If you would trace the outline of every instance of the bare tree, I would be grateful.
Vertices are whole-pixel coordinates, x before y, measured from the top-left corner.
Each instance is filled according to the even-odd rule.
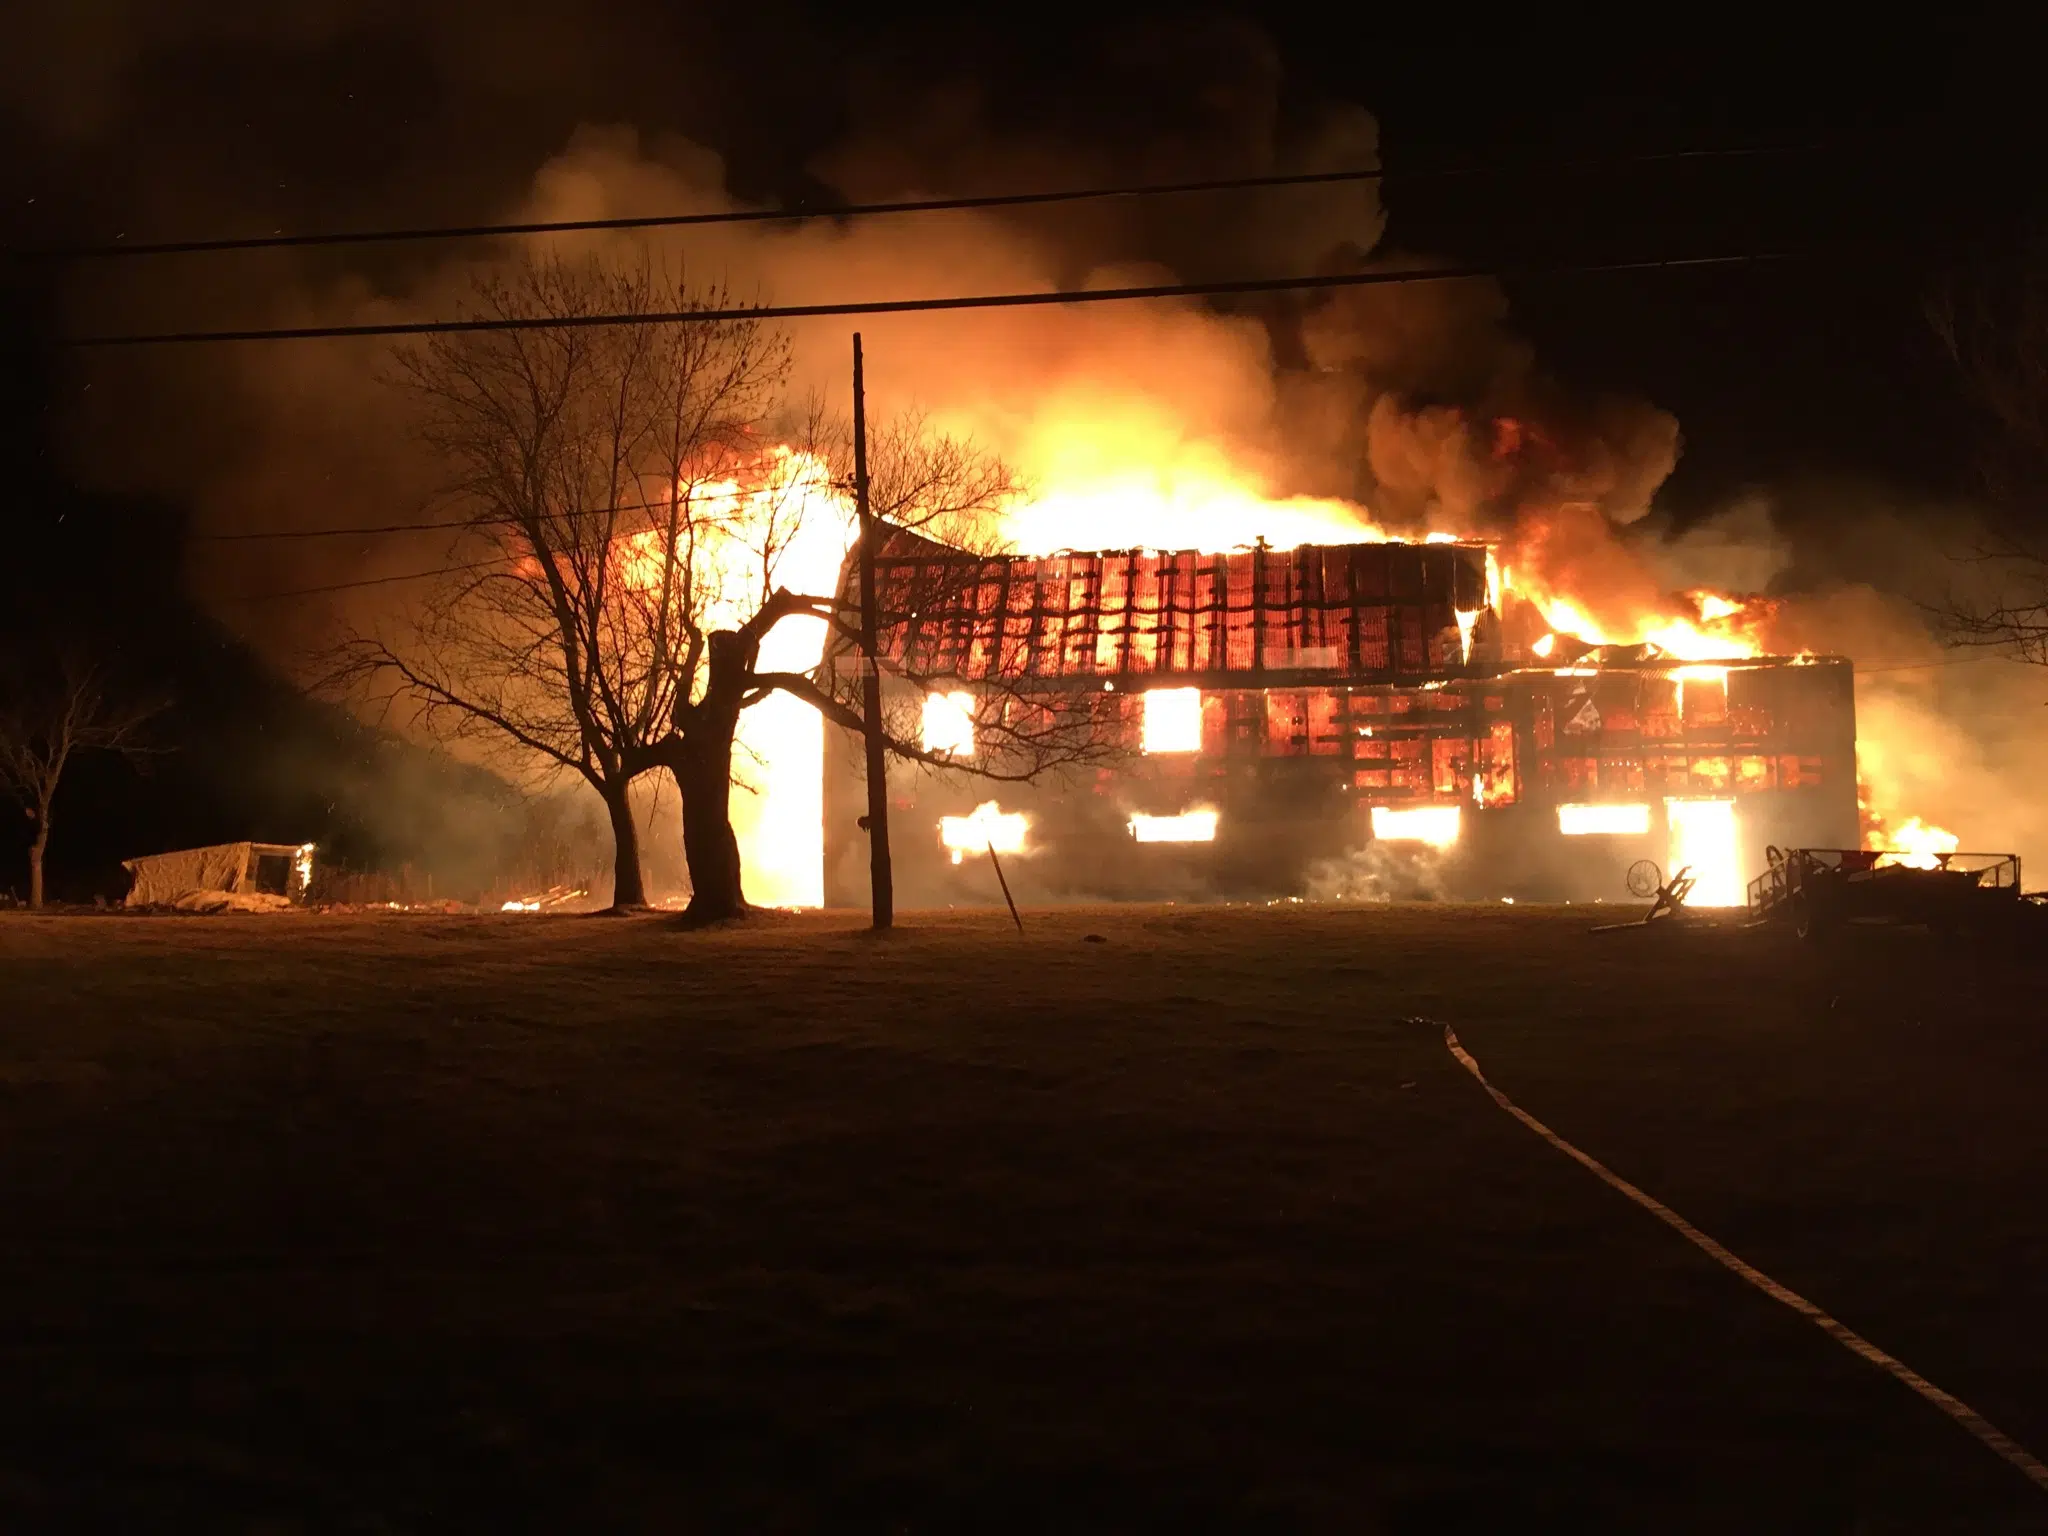
[[[655,764],[649,747],[669,731],[673,712],[708,643],[701,619],[715,575],[700,558],[701,532],[730,515],[733,467],[758,453],[761,426],[779,401],[790,358],[786,338],[752,319],[663,326],[587,324],[594,315],[734,307],[722,289],[691,287],[680,275],[546,257],[477,279],[469,308],[482,319],[557,322],[544,328],[437,334],[397,357],[397,381],[421,405],[421,435],[454,472],[449,495],[472,514],[453,572],[397,631],[355,636],[345,647],[337,678],[381,689],[384,702],[410,699],[433,729],[492,742],[584,779],[605,803],[615,844],[615,906],[637,906],[645,897],[629,784]]]
[[[850,542],[850,433],[814,404],[785,426],[789,443],[752,491],[735,558],[715,562],[725,573],[742,568],[754,582],[750,612],[727,602],[731,628],[706,627],[701,648],[689,653],[690,684],[676,688],[672,729],[652,754],[675,775],[681,795],[693,921],[717,921],[746,911],[740,855],[730,818],[733,759],[742,714],[778,691],[809,704],[836,726],[862,729],[857,682],[821,656],[803,670],[762,667],[762,648],[778,625],[799,618],[823,619],[833,640],[825,654],[857,642],[858,609],[842,589],[840,561]],[[936,603],[979,577],[996,550],[1000,510],[1021,488],[1006,463],[964,439],[937,431],[914,411],[885,422],[870,436],[870,507],[888,536],[916,538],[953,556],[915,595],[900,589],[897,602]],[[941,769],[1020,781],[1095,752],[1102,741],[1092,711],[1023,703],[1010,680],[991,672],[976,697],[983,750],[970,759],[922,745],[918,710],[902,689],[883,726],[891,753]],[[792,552],[808,543],[802,576],[825,579],[819,591],[785,583]],[[918,678],[897,659],[885,658],[885,668],[914,683]],[[833,553],[827,566],[818,562],[816,540],[822,531]]]
[[[847,635],[855,629],[837,580],[851,536],[850,433],[815,402],[793,407],[784,395],[790,352],[784,336],[750,319],[671,324],[592,324],[594,316],[734,307],[728,295],[655,272],[544,258],[477,281],[471,309],[483,319],[548,322],[528,329],[440,333],[399,356],[398,380],[421,404],[422,435],[455,472],[449,494],[472,512],[457,567],[398,632],[352,638],[335,675],[394,705],[406,699],[446,733],[487,739],[585,779],[606,803],[617,849],[616,906],[644,900],[629,787],[644,772],[665,767],[679,786],[693,919],[717,920],[745,911],[740,857],[729,811],[741,714],[778,691],[807,702],[841,725],[859,718],[810,657],[803,665],[763,667],[764,644],[783,622],[810,618]],[[912,415],[882,425],[870,447],[871,507],[892,526],[942,538],[965,557],[986,541],[1017,481],[1002,461]],[[990,750],[970,765],[922,748],[910,723],[891,728],[891,747],[907,758],[1023,778],[1082,748],[1074,735],[1047,723],[1060,713],[1036,707],[991,714]]]
[[[79,754],[93,751],[142,752],[141,727],[161,710],[161,704],[121,701],[110,691],[104,671],[78,646],[59,646],[54,660],[35,668],[19,655],[0,677],[0,789],[18,802],[34,826],[29,852],[29,906],[40,910],[45,904],[45,863],[55,798],[66,769]]]
[[[1968,578],[1935,607],[1935,618],[1952,644],[1996,650],[2035,664],[2048,665],[2048,242],[2028,241],[2007,257],[1979,261],[1946,277],[1930,299],[1928,319],[1988,430],[1976,467],[1991,505],[1986,528],[1968,562]]]

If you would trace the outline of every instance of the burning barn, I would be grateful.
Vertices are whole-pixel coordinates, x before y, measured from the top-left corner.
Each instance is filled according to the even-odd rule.
[[[1735,656],[1707,663],[1648,645],[1591,647],[1551,631],[1533,605],[1505,592],[1489,546],[1457,541],[1347,543],[1214,554],[1141,550],[979,559],[898,533],[877,558],[884,693],[921,713],[927,750],[971,759],[976,691],[999,673],[1012,695],[1086,704],[1115,755],[1026,784],[1000,784],[898,762],[890,767],[892,842],[899,892],[915,903],[997,900],[987,856],[1000,854],[1012,885],[1036,899],[1414,894],[1483,898],[1616,898],[1634,860],[1694,868],[1697,902],[1738,903],[1767,846],[1852,846],[1858,839],[1852,665],[1840,658]],[[825,900],[857,905],[867,889],[859,744],[841,739],[825,757]],[[825,666],[843,673],[859,664],[843,639],[828,647]]]

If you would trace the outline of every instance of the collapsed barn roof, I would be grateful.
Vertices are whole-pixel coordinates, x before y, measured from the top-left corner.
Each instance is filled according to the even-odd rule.
[[[1286,681],[1416,682],[1492,671],[1500,659],[1487,545],[1461,542],[1373,542],[1213,552],[1143,550],[1063,553],[1041,557],[967,554],[902,530],[891,530],[875,560],[884,659],[923,676],[1032,678],[1050,687],[1116,677],[1172,675],[1179,682],[1243,683],[1249,673],[1276,684]]]

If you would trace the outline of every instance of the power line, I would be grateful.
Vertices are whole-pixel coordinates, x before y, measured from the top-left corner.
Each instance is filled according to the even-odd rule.
[[[403,533],[451,529],[478,529],[501,519],[474,517],[441,522],[308,530],[261,531],[191,535],[191,542],[249,541]],[[423,571],[257,594],[246,594],[222,599],[234,602],[258,602],[418,580],[440,575],[484,568],[522,557],[504,553],[480,560],[446,565]],[[664,511],[675,505],[668,501],[645,501],[576,509],[562,516],[599,516],[632,511]],[[701,500],[713,504],[728,498],[708,495]]]
[[[188,542],[243,542],[393,534],[466,529],[475,530],[512,519],[480,514],[467,517],[434,522],[357,526],[316,529],[301,529],[199,533],[188,535]],[[655,512],[703,504],[713,505],[734,499],[731,495],[699,494],[694,490],[673,500],[649,500],[569,509],[560,513],[542,514],[548,518],[600,516],[617,513],[643,511]],[[839,482],[833,482],[835,487],[844,489]]]
[[[2016,658],[1994,655],[1978,655],[1915,663],[1886,664],[1873,666],[1856,666],[1857,675],[1862,676],[1884,673],[1927,670],[1998,661],[2010,661]]]
[[[1787,250],[1702,256],[1510,267],[1469,265],[1072,290],[800,305],[767,305],[652,312],[450,320],[260,329],[115,334],[67,338],[61,344],[72,349],[389,337],[771,320],[1053,306],[1190,297],[1242,296],[1391,284],[1736,266],[1787,260],[1811,253]]]
[[[447,565],[423,571],[276,591],[223,597],[220,601],[235,603],[252,603],[315,595],[425,579],[464,571],[477,570],[502,563],[508,556],[497,556],[488,559],[458,564]]]
[[[1092,201],[1397,180],[1450,179],[1538,171],[1600,168],[1811,153],[1821,146],[1793,145],[1697,149],[1521,166],[1443,167],[1429,170],[1388,172],[1383,168],[1249,176],[1177,182],[917,200],[900,200],[810,208],[735,210],[699,213],[242,237],[213,238],[129,244],[119,242],[8,252],[13,259],[71,261],[357,245],[408,243],[553,234],[850,218],[1052,205]]]
[[[188,542],[201,543],[310,539],[332,537],[402,534],[469,528],[475,526],[476,518],[465,518],[446,521],[297,530],[205,532],[188,535]]]

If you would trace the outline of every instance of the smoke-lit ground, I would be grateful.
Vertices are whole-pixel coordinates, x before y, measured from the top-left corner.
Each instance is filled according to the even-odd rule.
[[[1413,1014],[1452,1022],[1498,1085],[1569,1138],[2039,1451],[2048,1444],[2039,1307],[2048,1048],[2028,1009],[2041,977],[1892,931],[1817,950],[1739,930],[1593,936],[1577,911],[1397,905],[1358,909],[1134,908],[1028,912],[1022,937],[996,918],[921,915],[880,943],[839,913],[683,935],[662,919],[0,919],[10,1029],[0,1047],[0,1131],[8,1142],[0,1522],[12,1529],[243,1524],[251,1528],[1006,1529],[2036,1529],[2040,1493],[1929,1405],[1738,1281],[1497,1111]]]

